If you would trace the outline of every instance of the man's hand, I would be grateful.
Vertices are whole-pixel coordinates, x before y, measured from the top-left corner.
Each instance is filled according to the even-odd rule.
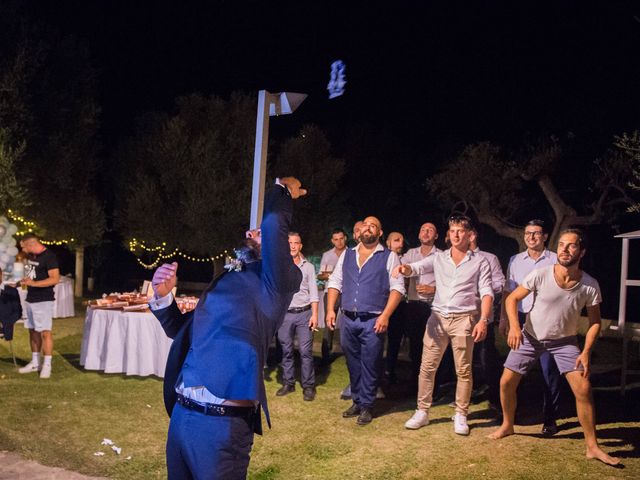
[[[509,347],[513,350],[517,350],[522,343],[523,336],[520,327],[509,330],[507,338],[507,343]]]
[[[325,319],[326,326],[331,330],[335,330],[336,320],[336,315],[335,311],[332,310],[334,309],[331,309],[327,311]]]
[[[499,325],[498,329],[500,334],[506,338],[509,332],[509,323],[508,318],[504,317],[500,317]]]
[[[581,364],[584,369],[582,373],[582,377],[588,378],[590,374],[590,354],[583,351],[576,360],[575,364],[575,368],[577,371]]]
[[[33,286],[35,281],[36,280],[34,280],[30,278],[23,278],[20,282],[21,285],[28,286]]]
[[[412,270],[410,266],[406,265],[398,265],[393,269],[391,274],[393,278],[397,278],[400,274],[404,276],[409,276],[412,272]]]
[[[301,187],[301,182],[297,178],[293,177],[285,177],[279,179],[279,183],[285,186],[289,191],[291,195],[292,199],[296,199],[307,194],[307,190],[302,188]]]
[[[176,261],[170,264],[164,264],[157,269],[154,274],[152,280],[152,287],[157,298],[161,298],[170,293],[177,283],[177,273],[178,265]]]
[[[417,284],[416,286],[416,290],[418,294],[425,295],[430,295],[435,294],[436,288],[435,286],[431,286],[426,284]]]
[[[322,272],[317,275],[317,279],[321,281],[326,281],[329,279],[330,275],[330,273],[328,272]]]
[[[475,343],[481,342],[486,338],[487,332],[487,327],[488,329],[487,323],[483,320],[477,322],[473,329],[472,334]]]
[[[380,314],[376,320],[374,327],[374,332],[377,334],[383,333],[387,331],[389,323],[389,317],[384,315],[385,314]]]
[[[308,326],[310,330],[315,331],[317,330],[318,320],[318,319],[317,315],[312,315],[308,323]]]

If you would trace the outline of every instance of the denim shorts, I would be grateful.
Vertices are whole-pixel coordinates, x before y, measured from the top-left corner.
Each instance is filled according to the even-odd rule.
[[[544,351],[547,351],[554,359],[561,374],[565,374],[572,371],[583,371],[582,364],[576,369],[575,364],[581,352],[578,345],[576,336],[565,337],[560,339],[546,340],[539,341],[523,330],[523,340],[518,350],[511,350],[505,362],[504,367],[517,373],[525,375]]]

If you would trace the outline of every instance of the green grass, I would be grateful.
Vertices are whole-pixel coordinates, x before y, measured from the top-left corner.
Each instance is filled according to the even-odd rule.
[[[575,418],[562,419],[565,428],[553,439],[538,439],[540,424],[517,426],[518,435],[496,442],[484,438],[495,426],[486,415],[486,403],[474,405],[470,414],[471,436],[462,437],[454,435],[451,419],[452,409],[446,405],[432,408],[432,424],[418,431],[404,430],[403,423],[413,412],[414,400],[407,396],[380,402],[377,417],[371,425],[359,428],[353,419],[344,420],[340,413],[350,405],[338,397],[348,378],[343,358],[337,358],[328,371],[320,372],[317,400],[303,403],[300,387],[292,394],[279,399],[273,395],[279,386],[275,370],[266,378],[274,428],[255,440],[250,467],[250,479],[402,479],[447,478],[578,479],[640,478],[640,438],[639,405],[631,401],[620,403],[616,393],[597,394],[601,439],[606,450],[624,457],[625,469],[617,470],[585,459],[582,434]],[[56,339],[53,378],[42,382],[35,374],[18,375],[13,366],[7,342],[0,341],[0,449],[13,451],[44,464],[61,467],[87,474],[123,479],[165,478],[164,449],[168,420],[162,402],[162,382],[154,377],[143,378],[83,371],[78,364],[83,317],[54,320],[54,334]],[[30,358],[26,330],[18,324],[14,344],[17,356],[24,363]],[[99,443],[106,436],[123,449],[119,457]],[[619,355],[609,342],[602,345]],[[93,456],[95,451],[105,451],[104,457]]]

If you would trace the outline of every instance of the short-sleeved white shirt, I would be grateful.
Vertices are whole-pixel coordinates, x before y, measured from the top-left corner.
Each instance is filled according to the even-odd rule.
[[[532,292],[533,304],[531,311],[527,315],[524,329],[537,340],[553,340],[576,335],[579,318],[584,307],[594,306],[602,302],[602,298],[598,281],[583,271],[581,280],[571,289],[564,289],[559,286],[554,275],[554,265],[533,270],[523,281],[521,286]]]

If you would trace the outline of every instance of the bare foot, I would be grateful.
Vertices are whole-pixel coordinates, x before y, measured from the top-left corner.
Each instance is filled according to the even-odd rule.
[[[486,437],[495,440],[500,439],[514,434],[514,431],[513,426],[507,426],[503,425],[495,431]]]
[[[586,455],[587,459],[595,459],[599,460],[608,465],[616,466],[620,464],[620,459],[611,456],[607,454],[599,447],[595,446],[596,447],[587,448]]]

